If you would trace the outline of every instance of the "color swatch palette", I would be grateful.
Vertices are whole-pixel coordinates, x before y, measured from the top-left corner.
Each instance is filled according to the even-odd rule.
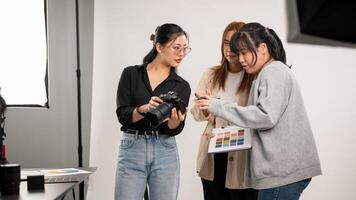
[[[40,171],[45,177],[52,176],[60,176],[69,175],[82,174],[91,173],[91,172],[80,169],[74,168],[62,168],[60,169],[48,169],[40,170]]]
[[[238,132],[231,132],[227,131],[222,133],[218,133],[216,136],[216,142],[215,147],[217,148],[233,146],[239,145],[243,145],[244,143],[244,139],[245,131],[243,130],[238,130]]]
[[[225,152],[230,151],[241,150],[251,148],[251,138],[250,134],[249,129],[246,129],[235,126],[228,126],[230,127],[222,128],[216,128],[212,131],[214,135],[214,137],[210,140],[208,153],[212,153]]]

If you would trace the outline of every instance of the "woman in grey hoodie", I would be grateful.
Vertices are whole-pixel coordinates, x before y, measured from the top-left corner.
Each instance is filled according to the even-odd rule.
[[[298,200],[301,194],[313,177],[321,174],[320,163],[314,139],[303,101],[301,93],[295,77],[286,63],[285,52],[281,41],[274,31],[257,23],[250,23],[245,25],[236,33],[232,37],[230,44],[232,51],[238,54],[241,65],[247,73],[255,75],[255,79],[252,85],[247,106],[240,106],[234,102],[214,98],[208,93],[201,95],[196,103],[199,108],[227,120],[236,125],[252,129],[252,148],[250,152],[248,181],[251,187],[259,190],[258,199],[263,200],[277,199],[290,200]]]

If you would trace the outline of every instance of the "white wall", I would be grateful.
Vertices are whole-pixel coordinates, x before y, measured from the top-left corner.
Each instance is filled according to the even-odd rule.
[[[249,22],[256,21],[274,29],[282,39],[286,48],[288,63],[292,65],[301,87],[321,158],[323,175],[315,178],[304,193],[301,199],[306,200],[322,199],[326,200],[343,199],[347,200],[356,199],[356,191],[354,187],[356,183],[356,149],[353,144],[356,139],[356,110],[353,106],[356,101],[356,82],[353,77],[356,72],[356,49],[351,49],[326,47],[286,43],[287,31],[287,25],[285,1],[240,0],[210,1],[205,0],[183,1],[160,0],[152,1],[143,1],[133,0],[127,1],[107,0],[95,1],[94,56],[91,143],[90,166],[97,166],[98,170],[92,178],[87,199],[113,199],[114,181],[119,141],[121,134],[119,130],[120,126],[115,115],[115,104],[117,86],[123,67],[140,63],[143,57],[150,49],[152,44],[149,37],[158,25],[168,22],[176,23],[182,26],[190,36],[190,43],[193,50],[185,59],[179,68],[180,75],[186,79],[194,90],[202,73],[207,67],[217,64],[220,59],[220,41],[223,30],[228,23],[234,20]],[[181,162],[181,180],[179,196],[180,200],[202,199],[202,190],[200,180],[195,172],[195,161],[200,135],[203,130],[204,124],[193,121],[191,115],[188,115],[185,129],[177,138]]]

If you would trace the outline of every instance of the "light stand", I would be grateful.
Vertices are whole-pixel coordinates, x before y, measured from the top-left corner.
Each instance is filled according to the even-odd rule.
[[[81,76],[80,65],[80,51],[79,22],[79,4],[78,0],[75,0],[75,5],[76,25],[76,39],[77,59],[77,68],[76,72],[77,76],[77,98],[78,118],[78,163],[79,167],[83,167],[83,161],[82,156],[83,152],[82,141],[82,133],[81,112],[81,85],[80,80]],[[84,200],[84,184],[82,181],[79,186],[79,198],[80,200]]]

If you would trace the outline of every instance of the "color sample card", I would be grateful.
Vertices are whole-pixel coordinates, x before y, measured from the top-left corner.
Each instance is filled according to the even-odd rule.
[[[243,128],[235,126],[227,126],[229,127],[221,128],[214,128],[212,132],[214,136],[210,141],[209,146],[208,153],[215,153],[233,151],[239,150],[243,150],[251,148],[251,139],[250,130],[248,129]]]
[[[47,169],[39,170],[46,176],[44,177],[55,176],[62,176],[67,175],[82,174],[91,173],[91,172],[80,169],[72,168],[62,168],[60,169]]]

